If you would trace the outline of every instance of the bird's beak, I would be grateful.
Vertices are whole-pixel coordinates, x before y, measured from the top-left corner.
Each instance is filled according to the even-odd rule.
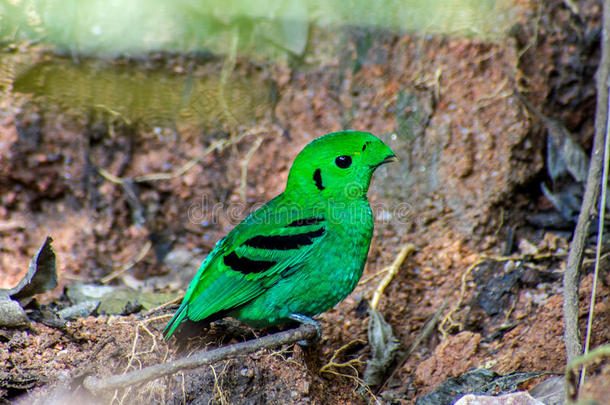
[[[382,162],[381,164],[384,164],[398,161],[398,157],[397,159],[396,155],[392,154],[393,155],[388,155]]]
[[[371,167],[375,168],[375,169],[384,164],[392,162],[398,161],[398,158],[393,154],[386,156],[383,161]]]

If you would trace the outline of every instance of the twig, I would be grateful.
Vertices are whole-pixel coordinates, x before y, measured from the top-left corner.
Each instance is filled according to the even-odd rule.
[[[599,215],[595,263],[588,318],[585,342],[584,355],[586,356],[589,351],[590,342],[593,325],[592,325],[594,314],[595,301],[599,271],[600,258],[602,249],[602,245],[607,187],[609,165],[610,161],[608,157],[610,153],[610,121],[606,126],[605,140],[603,162],[603,166]],[[580,378],[580,387],[584,384],[587,367],[583,366]],[[607,110],[610,111],[610,103]]]
[[[209,351],[200,351],[191,356],[181,358],[171,362],[158,364],[141,369],[132,371],[121,375],[114,375],[106,378],[88,377],[83,381],[83,386],[92,393],[98,394],[104,391],[123,388],[142,383],[184,370],[196,368],[229,358],[252,353],[264,348],[274,348],[286,344],[294,343],[301,340],[313,339],[316,335],[317,331],[314,325],[304,324],[297,328],[256,339],[223,347]]]
[[[404,261],[407,255],[411,252],[415,250],[415,246],[412,244],[405,244],[392,264],[388,269],[387,273],[378,285],[374,293],[373,297],[371,301],[371,306],[374,310],[377,308],[379,301],[385,289],[395,275],[398,271],[401,265]]]
[[[192,159],[187,162],[175,171],[167,173],[153,173],[137,177],[133,180],[136,182],[144,182],[164,180],[168,180],[180,177],[193,167],[200,162],[203,157],[210,151],[215,150],[218,146],[220,142],[216,141],[206,149],[201,157]]]
[[[25,224],[23,222],[14,220],[12,221],[0,221],[0,233],[12,231],[17,230],[15,229],[20,230],[25,228]]]
[[[107,276],[101,279],[101,283],[105,284],[132,268],[136,264],[143,259],[151,248],[153,244],[149,241],[147,241],[138,254],[134,258],[117,270],[113,272]]]
[[[592,263],[596,263],[598,260],[597,258],[593,258],[595,259],[584,259],[583,261],[583,265],[587,265]],[[599,258],[600,262],[610,257],[610,252],[607,252]]]
[[[145,317],[147,317],[156,312],[171,305],[179,303],[184,299],[183,295],[182,295],[175,298],[156,307],[152,308],[142,315]]]
[[[608,116],[608,82],[610,62],[610,0],[605,0],[603,10],[603,24],[602,47],[602,55],[596,77],[597,83],[597,103],[595,121],[595,131],[591,162],[588,174],[584,197],[570,248],[563,280],[564,298],[563,304],[565,328],[564,336],[568,363],[578,357],[582,352],[578,322],[579,311],[578,306],[578,295],[579,275],[583,257],[583,253],[589,226],[596,213],[596,204],[600,194],[599,186],[601,179],[603,148]]]
[[[240,182],[239,191],[240,198],[242,202],[246,202],[246,193],[247,173],[248,165],[251,159],[256,151],[260,146],[263,140],[263,136],[259,136],[254,143],[244,158],[241,163],[241,178]]]
[[[118,177],[114,175],[105,169],[101,167],[97,167],[97,170],[100,175],[105,179],[113,183],[117,184],[121,184],[124,182],[124,178]]]
[[[181,377],[181,387],[182,393],[183,403],[186,404],[186,395],[185,380],[184,373],[182,372],[180,373]]]

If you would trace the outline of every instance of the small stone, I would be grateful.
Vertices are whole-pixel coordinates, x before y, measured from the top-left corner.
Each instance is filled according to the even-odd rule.
[[[457,401],[454,405],[544,405],[543,403],[533,398],[526,392],[517,392],[498,396],[482,396],[470,394],[464,396]]]
[[[11,299],[6,295],[0,295],[0,327],[14,327],[26,324],[28,323],[28,319],[25,312],[18,302]]]
[[[252,378],[254,375],[254,371],[246,367],[245,367],[241,369],[240,373],[243,377]]]

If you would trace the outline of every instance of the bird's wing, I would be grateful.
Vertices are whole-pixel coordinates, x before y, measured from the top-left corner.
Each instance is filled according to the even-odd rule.
[[[185,316],[192,321],[202,320],[220,311],[232,309],[249,301],[262,293],[279,279],[297,270],[307,259],[327,234],[326,222],[322,215],[316,214],[313,210],[285,211],[274,209],[273,200],[268,204],[242,222],[226,237],[218,242],[215,248],[203,262],[197,274],[189,286],[182,304],[166,328],[168,338]]]

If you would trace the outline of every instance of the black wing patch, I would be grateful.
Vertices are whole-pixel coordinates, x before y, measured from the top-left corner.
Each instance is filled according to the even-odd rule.
[[[321,171],[319,168],[315,170],[313,175],[313,179],[317,188],[320,190],[324,190],[325,188],[322,183]]]
[[[278,262],[273,261],[253,260],[244,257],[239,257],[235,252],[231,252],[231,253],[223,257],[224,264],[229,267],[233,270],[245,274],[258,273],[263,272],[269,269]]]
[[[312,217],[308,218],[304,218],[296,220],[292,222],[287,226],[289,227],[298,227],[303,226],[314,225],[324,221],[324,218],[318,217]]]
[[[317,229],[319,230],[293,235],[281,235],[261,236],[263,235],[256,236],[245,241],[243,245],[255,248],[273,250],[285,250],[298,249],[299,247],[313,244],[314,239],[322,236],[325,232],[324,228]]]

